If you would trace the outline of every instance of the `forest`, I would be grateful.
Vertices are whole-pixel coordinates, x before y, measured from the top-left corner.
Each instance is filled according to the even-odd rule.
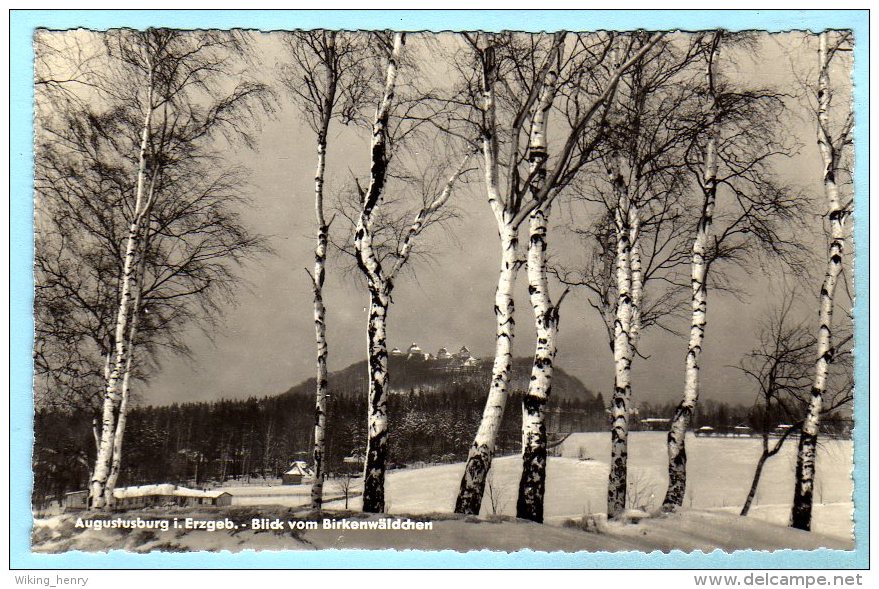
[[[247,482],[279,478],[293,460],[307,457],[313,445],[312,379],[279,396],[132,408],[128,421],[129,443],[122,460],[120,482],[122,486],[170,482],[195,487],[226,481]],[[411,390],[390,396],[388,411],[395,424],[389,435],[390,468],[406,468],[413,464],[440,464],[464,461],[468,439],[479,424],[484,396],[477,380],[456,384],[448,380],[433,393]],[[35,415],[34,506],[42,509],[50,500],[60,501],[65,493],[86,487],[96,449],[80,444],[90,434],[91,416],[88,412],[66,413],[44,410]],[[346,457],[363,458],[367,431],[361,418],[366,410],[364,388],[345,388],[341,378],[330,378],[334,396],[328,404],[327,419],[340,425],[327,431],[325,457],[326,471],[331,477],[355,474],[359,464],[344,463]],[[600,393],[593,397],[554,398],[547,404],[547,429],[553,443],[564,439],[568,433],[604,431],[608,425],[607,408]],[[693,416],[693,429],[708,426],[722,432],[744,425],[759,433],[766,417],[757,406],[732,406],[707,400]],[[520,443],[521,400],[527,389],[513,389],[496,444],[497,455],[515,454]],[[822,433],[835,437],[847,437],[847,421],[837,414],[822,422]],[[672,414],[675,406],[643,404],[638,408],[641,416]],[[787,415],[776,409],[768,418],[771,424],[783,423]],[[630,425],[634,432],[648,427],[636,419]],[[515,360],[523,372],[530,359],[520,358]],[[351,366],[363,373],[363,365]]]
[[[295,31],[258,35],[243,31],[120,30],[35,32],[35,393],[34,505],[87,485],[91,510],[113,510],[116,487],[153,482],[201,482],[275,475],[295,458],[307,460],[314,472],[310,508],[322,509],[324,480],[345,468],[345,457],[362,458],[362,510],[384,514],[386,472],[415,462],[464,463],[454,513],[479,515],[494,456],[521,455],[516,517],[543,523],[548,461],[558,438],[575,431],[606,431],[611,441],[606,513],[621,518],[627,507],[629,436],[647,416],[665,420],[668,480],[661,511],[682,509],[688,481],[686,439],[696,428],[745,426],[763,445],[752,483],[785,443],[798,444],[790,526],[810,530],[819,437],[850,432],[853,391],[850,233],[853,127],[850,30],[777,35],[719,30],[667,33],[646,31],[451,33]],[[226,315],[255,291],[243,275],[275,258],[284,270],[264,271],[283,304],[268,310],[276,320],[308,312],[311,346],[284,352],[309,361],[311,379],[286,394],[167,404],[151,401],[151,387],[173,357],[205,362],[193,344],[197,337],[219,341]],[[438,377],[423,391],[424,378],[388,348],[399,318],[452,322],[470,307],[492,309],[493,351],[470,373]],[[251,167],[267,156],[264,137],[279,130],[310,146],[311,161],[282,160],[312,187],[271,205],[308,222],[308,268],[284,259],[290,235],[265,234],[254,218],[263,198]],[[751,322],[744,355],[733,356],[714,349],[708,317],[736,313]],[[443,308],[403,306],[407,284],[417,283],[427,270],[439,274],[451,296]],[[750,403],[703,398],[710,361],[736,374]],[[643,394],[663,379],[652,355],[670,348],[680,351],[674,403]],[[493,296],[477,297],[470,255],[492,252]],[[555,365],[564,356],[568,371],[585,361],[602,364],[607,380],[586,386]],[[330,352],[357,340],[360,357],[344,370],[330,371]],[[257,383],[271,357],[238,367]],[[784,85],[755,73],[770,62],[784,70]],[[361,314],[340,311],[348,292],[357,293]],[[479,210],[481,231],[460,230]],[[264,353],[260,332],[247,344]],[[284,290],[281,272],[300,290]]]

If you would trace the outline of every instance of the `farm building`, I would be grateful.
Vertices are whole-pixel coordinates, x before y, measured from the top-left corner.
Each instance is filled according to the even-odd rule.
[[[361,469],[364,467],[365,461],[364,457],[359,455],[351,455],[343,458],[343,463],[348,470],[355,469]]]
[[[88,498],[89,492],[86,490],[65,493],[64,504],[64,508],[69,511],[76,510],[82,510],[88,508]]]
[[[193,506],[226,506],[231,505],[232,494],[224,491],[206,491],[176,486],[172,484],[155,484],[114,489],[115,508],[120,510],[152,507]],[[86,509],[88,505],[88,490],[70,492],[65,495],[65,509],[69,511]]]
[[[227,492],[221,492],[213,498],[212,505],[217,506],[230,506],[232,503],[232,495]]]
[[[648,431],[664,431],[670,426],[670,420],[666,418],[648,417],[640,420],[641,428]]]
[[[232,496],[229,492],[213,491],[205,491],[178,487],[175,491],[175,497],[177,497],[177,504],[181,506],[224,506],[231,505]]]
[[[295,485],[302,484],[306,478],[311,477],[313,473],[312,472],[304,461],[294,461],[291,465],[290,469],[282,475],[282,485]]]
[[[178,505],[176,494],[177,488],[174,484],[153,484],[147,485],[115,489],[113,494],[116,502],[116,508],[123,509],[166,506]]]

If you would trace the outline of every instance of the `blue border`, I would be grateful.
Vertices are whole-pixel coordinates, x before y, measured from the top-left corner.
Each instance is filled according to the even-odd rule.
[[[869,225],[868,195],[869,177],[869,13],[865,10],[794,11],[648,10],[546,11],[357,11],[132,10],[48,11],[13,10],[10,14],[10,514],[10,566],[17,569],[114,568],[437,568],[787,568],[794,569],[867,568],[869,564],[869,388]],[[856,273],[855,294],[855,413],[858,417],[854,433],[855,533],[857,550],[849,552],[832,550],[722,553],[556,553],[430,552],[358,551],[209,553],[140,555],[127,553],[39,555],[29,551],[32,424],[33,264],[32,219],[32,33],[34,28],[93,28],[167,26],[182,28],[258,28],[263,30],[324,27],[357,29],[388,28],[411,30],[479,29],[490,30],[511,29],[534,30],[536,21],[541,29],[708,29],[717,27],[738,30],[753,28],[772,31],[836,28],[852,29],[856,37],[854,75],[856,187],[854,236]]]

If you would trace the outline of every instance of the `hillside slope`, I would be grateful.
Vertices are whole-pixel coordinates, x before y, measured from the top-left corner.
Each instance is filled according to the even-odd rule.
[[[487,388],[491,379],[492,359],[477,360],[474,366],[463,366],[461,362],[451,359],[447,360],[414,358],[408,359],[404,356],[389,356],[390,392],[396,394],[418,391],[426,393],[447,391],[458,386],[469,388]],[[578,379],[557,366],[554,370],[552,393],[554,399],[567,400],[594,401],[596,393],[589,389]],[[363,360],[331,373],[329,377],[329,390],[345,393],[366,390],[367,362]],[[511,392],[525,392],[529,383],[532,358],[514,358],[511,382]],[[288,389],[283,395],[313,394],[316,385],[313,377]]]

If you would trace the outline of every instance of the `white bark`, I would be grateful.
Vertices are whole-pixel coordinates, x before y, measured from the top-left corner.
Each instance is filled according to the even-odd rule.
[[[358,265],[366,277],[370,295],[368,326],[368,369],[369,373],[367,450],[364,471],[363,511],[368,512],[383,513],[385,509],[384,484],[387,456],[387,367],[386,322],[391,286],[389,278],[384,275],[372,241],[373,212],[381,199],[387,172],[387,126],[395,90],[398,63],[404,40],[402,32],[394,35],[392,50],[387,66],[385,87],[382,99],[376,113],[372,135],[370,182],[368,189],[362,196],[362,208],[355,231],[355,247]]]
[[[487,476],[491,465],[497,434],[500,427],[507,399],[513,356],[513,341],[515,330],[514,312],[515,308],[513,292],[520,265],[518,258],[518,230],[507,224],[502,224],[500,231],[502,253],[501,268],[495,298],[496,334],[495,356],[489,393],[477,433],[470,449],[454,512],[479,515]]]
[[[619,157],[614,155],[609,172],[615,196],[616,205],[615,220],[617,241],[616,264],[617,303],[614,324],[614,342],[613,346],[615,373],[614,391],[611,403],[611,458],[609,475],[607,512],[609,517],[616,517],[626,508],[628,422],[631,390],[631,368],[633,353],[631,335],[633,308],[632,301],[631,234],[629,224],[629,207],[628,188],[622,174]]]
[[[478,514],[484,492],[486,479],[494,449],[495,439],[506,401],[512,350],[513,325],[512,314],[513,303],[506,285],[515,280],[517,239],[513,240],[519,226],[536,208],[548,206],[556,196],[559,180],[568,168],[572,155],[589,123],[615,92],[620,78],[626,70],[645,55],[662,37],[662,33],[656,33],[646,44],[615,70],[602,93],[580,113],[565,141],[552,170],[541,170],[540,185],[526,204],[504,203],[500,195],[498,175],[498,149],[494,86],[496,74],[493,52],[487,47],[483,60],[482,99],[482,142],[488,200],[498,222],[503,254],[501,274],[496,295],[497,341],[492,383],[482,421],[469,453],[455,508],[456,513]],[[533,126],[531,139],[543,144],[544,153],[546,131],[545,116],[549,110],[538,107],[532,114],[537,120]],[[541,94],[555,82],[549,74],[551,60],[559,56],[550,55],[542,67],[539,80]],[[516,164],[519,130],[514,122],[512,135],[516,146],[510,155],[511,161],[510,172]],[[553,51],[561,52],[564,36],[557,38]],[[533,93],[528,100],[541,98]],[[544,86],[544,71],[548,82]]]
[[[554,307],[550,298],[546,264],[547,232],[551,206],[547,205],[532,210],[529,221],[529,244],[527,266],[530,299],[534,315],[537,341],[528,392],[523,399],[522,418],[522,467],[517,504],[517,517],[543,523],[547,457],[547,436],[545,420],[545,406],[550,396],[558,323],[558,306]],[[557,75],[554,69],[547,72],[539,100],[533,109],[529,148],[531,191],[534,198],[539,194],[546,176],[548,115],[555,95]]]
[[[557,334],[559,323],[559,308],[564,294],[554,307],[549,295],[546,266],[547,226],[549,207],[535,209],[530,215],[530,236],[527,269],[530,299],[535,317],[537,343],[528,391],[523,400],[522,423],[522,456],[523,468],[520,480],[517,507],[517,517],[539,522],[543,521],[547,458],[547,435],[545,419],[545,407],[551,392],[554,359],[557,351]]]
[[[715,70],[721,35],[717,32],[706,71],[707,84],[712,95],[712,121],[705,150],[701,186],[703,198],[702,209],[692,250],[691,267],[691,325],[685,364],[685,380],[683,396],[673,416],[667,439],[669,485],[663,503],[663,510],[672,511],[683,504],[686,487],[686,461],[685,436],[694,412],[699,393],[699,365],[707,319],[707,281],[708,261],[707,256],[716,199],[718,163],[717,151],[720,131],[718,98],[715,86],[716,80]]]
[[[150,76],[147,107],[141,135],[133,217],[127,237],[115,331],[115,359],[108,379],[104,396],[100,443],[90,486],[91,508],[102,509],[106,504],[105,487],[111,466],[113,443],[116,428],[115,415],[121,399],[119,389],[120,380],[127,361],[127,340],[131,301],[132,297],[131,286],[136,254],[141,238],[142,224],[148,204],[146,196],[146,153],[150,136],[153,107],[152,75]]]
[[[121,468],[122,450],[125,429],[127,421],[127,415],[130,392],[130,382],[133,356],[134,352],[133,338],[129,345],[125,371],[122,381],[122,392],[113,440],[113,446],[110,472],[105,485],[105,501],[108,508],[113,509],[115,502],[113,494],[117,483]],[[135,316],[133,322],[138,321]]]
[[[329,121],[327,117],[323,135],[318,139],[318,159],[315,177],[315,210],[318,228],[316,241],[314,270],[312,276],[317,369],[313,457],[314,475],[311,503],[313,509],[318,510],[322,508],[323,494],[326,419],[328,382],[328,370],[327,366],[328,348],[326,337],[326,311],[322,295],[325,278],[325,266],[328,242],[328,227],[324,217],[323,194],[326,148],[326,131]]]
[[[125,369],[122,381],[122,392],[117,414],[115,431],[113,436],[111,465],[105,488],[105,504],[111,509],[114,505],[114,498],[113,493],[117,483],[121,468],[122,454],[124,434],[127,422],[127,416],[130,393],[130,388],[136,341],[138,332],[146,266],[146,258],[145,251],[148,246],[148,239],[146,235],[142,241],[143,248],[138,253],[138,262],[133,287],[135,294],[131,310]]]
[[[809,408],[804,421],[800,436],[796,469],[794,500],[791,515],[791,526],[805,530],[810,530],[817,443],[819,426],[830,363],[833,359],[832,332],[832,321],[835,289],[842,269],[845,235],[844,223],[848,212],[840,201],[839,187],[836,175],[841,151],[848,139],[848,128],[844,129],[840,138],[834,138],[830,131],[830,111],[832,92],[830,87],[829,70],[833,52],[828,48],[828,32],[819,34],[818,121],[818,143],[823,162],[823,186],[828,205],[828,213],[831,234],[826,271],[820,293],[819,325],[817,358]]]
[[[641,317],[643,300],[643,276],[640,233],[641,228],[640,209],[637,203],[630,201],[629,206],[630,247],[631,299],[632,314],[631,319],[630,338],[632,347],[636,350],[640,336],[642,325]]]
[[[316,125],[317,139],[317,160],[314,178],[316,233],[313,271],[310,275],[313,289],[313,310],[316,350],[316,381],[312,459],[314,474],[311,492],[311,508],[320,511],[323,501],[323,487],[325,475],[326,427],[328,387],[328,346],[326,336],[326,309],[323,297],[323,289],[325,281],[329,225],[326,221],[324,207],[324,193],[327,147],[329,128],[334,115],[338,91],[339,76],[336,46],[336,32],[328,31],[323,34],[323,44],[316,54],[323,71],[323,95],[313,92],[309,93],[311,105],[319,115]],[[320,72],[304,71],[304,75],[310,84],[317,84]]]
[[[495,356],[489,393],[477,433],[469,451],[455,506],[455,513],[479,515],[488,473],[490,469],[497,435],[502,419],[508,395],[508,386],[512,364],[513,339],[515,332],[514,312],[515,308],[513,292],[520,265],[519,258],[518,225],[513,223],[512,214],[503,206],[499,181],[499,153],[496,132],[496,112],[493,64],[487,64],[483,72],[483,126],[482,149],[486,191],[489,204],[496,218],[501,246],[501,265],[495,297],[496,337]]]
[[[387,407],[387,386],[388,382],[387,361],[386,324],[390,298],[386,292],[371,286],[368,326],[368,368],[370,375],[368,394],[368,414],[366,459],[364,479],[363,508],[364,512],[383,513],[385,509],[385,493],[384,484],[387,459],[387,438],[388,430]]]

